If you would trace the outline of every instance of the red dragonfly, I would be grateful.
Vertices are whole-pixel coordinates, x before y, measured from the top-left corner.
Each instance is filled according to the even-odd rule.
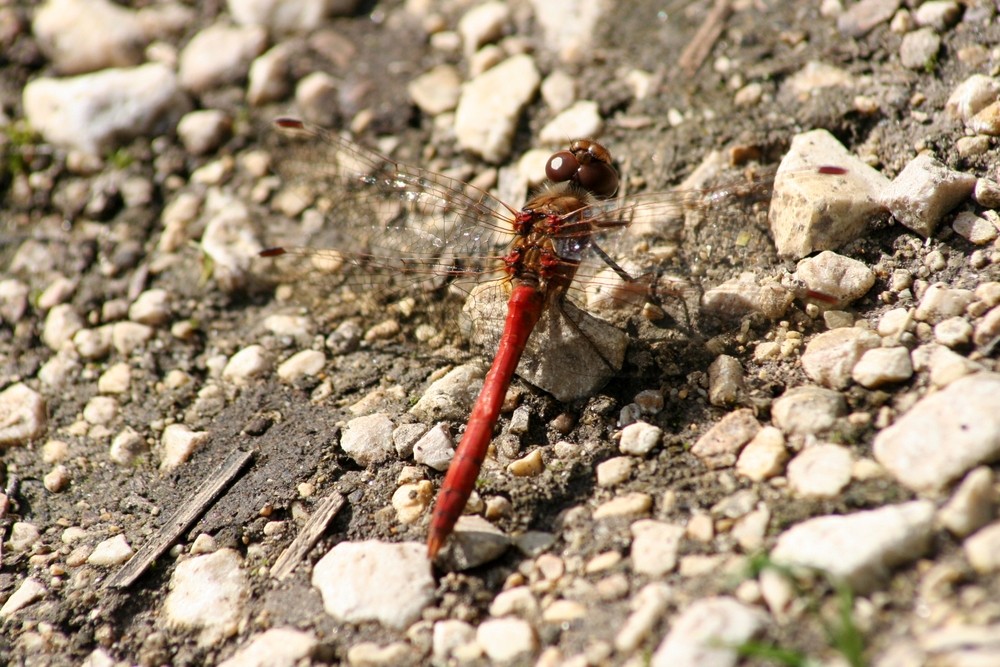
[[[518,210],[486,192],[453,178],[395,161],[328,131],[283,117],[275,122],[282,134],[301,142],[279,165],[279,173],[295,182],[317,182],[334,187],[325,203],[328,218],[352,217],[335,225],[351,252],[282,247],[262,251],[262,256],[300,255],[356,265],[363,271],[393,276],[443,277],[478,282],[468,302],[477,313],[472,337],[496,353],[436,501],[428,537],[428,556],[433,560],[452,531],[469,498],[482,465],[509,385],[516,371],[562,401],[595,392],[623,364],[625,334],[575,307],[569,296],[576,280],[584,274],[595,285],[616,288],[614,299],[646,299],[653,286],[647,275],[635,276],[613,260],[614,238],[639,221],[657,224],[682,216],[691,193],[658,193],[612,198],[618,189],[618,177],[607,149],[593,141],[579,140],[548,158],[545,168],[549,183]],[[557,380],[548,385],[537,363],[519,365],[527,347],[534,360],[558,355],[557,365],[595,364],[603,368],[582,373],[583,387],[565,388]],[[586,343],[605,336],[612,339],[595,347]],[[584,344],[561,341],[568,334]],[[715,190],[714,197],[732,196]]]

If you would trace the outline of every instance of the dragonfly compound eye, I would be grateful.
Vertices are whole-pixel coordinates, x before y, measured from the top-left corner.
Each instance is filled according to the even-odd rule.
[[[611,197],[617,191],[619,182],[618,175],[614,168],[605,162],[593,161],[586,164],[581,165],[574,179],[585,189],[600,198]]]
[[[546,164],[546,175],[552,182],[557,183],[565,182],[575,178],[580,166],[575,155],[569,151],[559,151],[551,156]]]

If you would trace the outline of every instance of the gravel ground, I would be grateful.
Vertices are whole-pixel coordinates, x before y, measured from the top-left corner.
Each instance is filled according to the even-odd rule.
[[[1000,522],[995,464],[1000,457],[1000,190],[995,136],[1000,135],[1000,29],[992,2],[616,2],[609,0],[367,3],[318,1],[113,4],[103,0],[0,6],[0,189],[3,195],[0,246],[0,662],[5,664],[174,665],[416,664],[661,665],[797,664],[1000,665]],[[626,193],[667,191],[693,172],[688,188],[756,178],[782,161],[771,207],[714,208],[700,227],[688,219],[679,248],[654,221],[647,240],[623,246],[638,266],[662,265],[707,290],[702,301],[667,315],[670,327],[623,317],[630,344],[621,375],[582,399],[554,399],[578,372],[514,386],[455,543],[432,566],[423,547],[432,502],[483,372],[480,353],[459,330],[461,291],[437,288],[410,295],[284,267],[257,254],[272,244],[322,243],[352,222],[334,185],[317,196],[280,177],[291,149],[270,124],[281,115],[348,132],[363,145],[520,201],[546,157],[569,136],[598,136],[615,154]],[[735,297],[746,309],[734,323],[708,312]],[[817,174],[820,165],[841,166],[845,174]]]

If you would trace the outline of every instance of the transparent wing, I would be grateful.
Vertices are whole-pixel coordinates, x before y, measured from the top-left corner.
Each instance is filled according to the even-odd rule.
[[[499,200],[485,192],[456,179],[395,161],[358,145],[334,133],[296,120],[280,119],[274,123],[287,142],[281,147],[275,165],[285,187],[324,214],[332,253],[352,264],[362,264],[370,270],[389,272],[399,271],[446,275],[466,275],[493,270],[512,240],[511,221],[514,212]]]

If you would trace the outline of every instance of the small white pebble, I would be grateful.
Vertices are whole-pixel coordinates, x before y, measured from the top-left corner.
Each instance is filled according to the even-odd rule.
[[[43,477],[43,486],[51,493],[56,493],[64,490],[71,480],[68,469],[63,465],[58,465]]]
[[[626,456],[621,456],[609,459],[597,465],[596,469],[597,481],[598,485],[602,487],[607,487],[614,486],[623,482],[630,476],[633,468],[633,458]]]

